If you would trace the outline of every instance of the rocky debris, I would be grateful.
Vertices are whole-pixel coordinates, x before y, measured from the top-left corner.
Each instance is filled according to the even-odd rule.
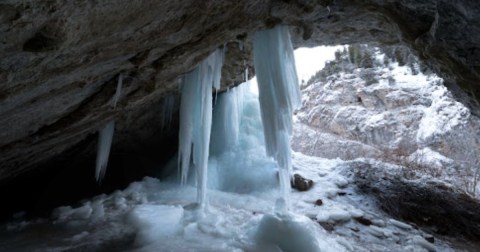
[[[315,202],[315,205],[318,206],[322,206],[323,205],[323,201],[321,199],[317,199]]]
[[[390,218],[389,223],[395,226],[404,230],[411,230],[412,228],[412,226],[403,222],[392,219],[391,220]]]
[[[335,223],[330,222],[326,222],[318,221],[317,223],[325,229],[326,231],[331,232],[335,230]]]
[[[430,252],[434,252],[437,251],[434,245],[426,240],[422,237],[418,235],[417,235],[413,237],[412,242],[415,244],[419,245],[425,249]]]
[[[348,180],[347,180],[344,178],[337,178],[334,182],[336,186],[337,186],[341,189],[345,189],[348,185],[349,184]]]
[[[291,187],[300,191],[306,191],[310,189],[313,185],[313,180],[304,178],[304,177],[299,174],[294,174],[293,178],[291,181]]]
[[[366,219],[368,218],[361,216],[363,217],[358,217],[354,218],[356,221],[363,225],[368,226],[372,224],[372,221],[370,219]]]
[[[426,233],[423,237],[425,240],[431,243],[434,243],[435,241],[435,240],[434,236],[427,234]]]
[[[362,193],[368,194],[375,198],[378,205],[387,213],[395,218],[414,223],[427,232],[431,232],[454,237],[463,237],[477,242],[480,235],[480,215],[478,211],[480,208],[480,202],[460,191],[438,182],[428,181],[410,181],[402,179],[398,176],[385,172],[385,167],[374,166],[366,164],[361,167],[355,168],[355,172],[354,183]],[[411,229],[410,225],[404,223],[400,223],[394,220],[388,221],[393,225],[405,229]],[[378,179],[379,174],[383,174],[382,179]],[[382,226],[378,223],[372,222],[373,225]]]

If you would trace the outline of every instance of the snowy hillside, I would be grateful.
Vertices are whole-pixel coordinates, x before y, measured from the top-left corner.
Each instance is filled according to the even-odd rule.
[[[409,166],[417,170],[418,175],[426,175],[445,180],[473,194],[479,190],[474,187],[479,175],[480,138],[477,133],[480,128],[480,120],[470,114],[467,108],[455,100],[443,85],[443,80],[432,73],[423,74],[417,61],[413,59],[403,66],[378,49],[366,48],[367,52],[371,52],[373,61],[368,68],[352,64],[347,52],[339,51],[335,63],[321,71],[303,89],[303,107],[297,112],[292,145],[295,150],[310,155],[328,158],[340,158],[346,160],[367,157]]]

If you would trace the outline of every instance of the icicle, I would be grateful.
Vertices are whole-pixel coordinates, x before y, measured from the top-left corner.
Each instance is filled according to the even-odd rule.
[[[96,164],[96,170],[95,175],[97,182],[100,182],[103,178],[105,174],[108,163],[109,156],[113,137],[114,129],[114,121],[112,120],[105,125],[99,132],[98,139],[97,153]]]
[[[245,85],[241,85],[220,94],[219,93],[217,103],[214,107],[212,126],[212,131],[216,135],[211,137],[211,142],[210,146],[212,154],[219,154],[222,152],[230,150],[238,141],[239,133],[240,121],[243,109],[243,101],[245,89]]]
[[[175,102],[175,98],[173,95],[164,98],[162,106],[162,113],[161,130],[168,130],[170,129],[173,115],[173,110]]]
[[[112,107],[115,109],[119,99],[121,95],[121,93],[123,82],[123,78],[122,74],[119,74],[116,90],[115,94],[113,98],[113,102]]]
[[[180,113],[179,150],[179,168],[182,185],[187,182],[190,166],[194,167],[196,172],[197,186],[197,201],[203,208],[206,203],[207,167],[208,162],[209,148],[212,118],[212,87],[219,88],[220,86],[221,70],[223,62],[223,50],[218,49],[213,53],[191,72],[186,74],[182,83]]]
[[[291,161],[290,138],[292,130],[292,118],[293,110],[299,107],[301,103],[301,99],[295,65],[292,46],[287,26],[278,26],[270,30],[260,31],[255,34],[253,44],[254,62],[258,83],[259,93],[259,97],[267,154],[276,160],[281,170],[279,174],[283,193],[285,198],[290,183],[288,183],[291,172]]]
[[[208,59],[212,62],[210,62],[211,67],[213,67],[213,86],[215,90],[219,90],[220,89],[221,79],[221,71],[224,59],[224,51],[223,49],[219,49],[210,56],[214,58],[212,59]]]

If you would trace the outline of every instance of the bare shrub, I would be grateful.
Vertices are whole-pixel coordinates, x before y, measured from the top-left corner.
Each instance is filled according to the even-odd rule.
[[[431,165],[426,163],[424,153],[413,158],[411,156],[412,153],[406,149],[402,148],[397,148],[395,149],[385,149],[380,159],[385,162],[395,164],[401,166],[401,175],[406,179],[414,179],[419,177],[423,175],[426,175],[431,177],[438,178],[442,176],[443,172],[442,168]]]

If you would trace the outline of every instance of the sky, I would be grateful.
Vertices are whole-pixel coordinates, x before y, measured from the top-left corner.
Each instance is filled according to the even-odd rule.
[[[339,49],[343,49],[343,46],[318,46],[320,47],[308,48],[300,48],[294,51],[294,54],[299,82],[302,83],[302,80],[307,81],[313,75],[324,67],[326,61],[334,60],[334,52]]]

